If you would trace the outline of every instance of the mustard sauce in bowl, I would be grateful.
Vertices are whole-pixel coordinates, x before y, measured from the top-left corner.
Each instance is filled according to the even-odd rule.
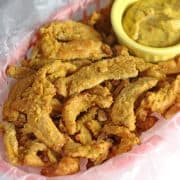
[[[143,58],[147,61],[153,62],[157,62],[167,60],[176,56],[180,54],[180,1],[178,0],[124,0],[115,0],[111,12],[111,19],[112,25],[119,42],[127,46],[133,54]]]

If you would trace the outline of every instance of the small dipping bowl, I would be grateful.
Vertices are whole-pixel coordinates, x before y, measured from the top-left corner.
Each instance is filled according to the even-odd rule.
[[[128,47],[131,53],[139,57],[141,57],[145,59],[148,62],[156,63],[161,61],[165,61],[180,55],[180,44],[175,45],[167,47],[160,48],[156,48],[143,45],[138,43],[129,37],[125,30],[124,30],[122,22],[124,14],[129,6],[138,1],[136,0],[115,0],[112,7],[111,14],[111,22],[115,33],[117,37],[120,44],[123,44]]]

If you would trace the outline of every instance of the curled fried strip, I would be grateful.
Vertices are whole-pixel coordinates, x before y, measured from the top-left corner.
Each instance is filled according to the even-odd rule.
[[[71,140],[67,142],[64,147],[64,152],[67,156],[76,157],[86,158],[90,160],[95,164],[99,164],[103,162],[103,161],[107,159],[109,152],[109,150],[112,145],[110,142],[102,140],[95,141],[88,145],[82,145],[78,143],[76,143]]]
[[[77,128],[78,130],[76,131],[80,131],[75,135],[75,140],[79,142],[84,145],[87,144],[88,144],[92,141],[92,137],[90,132],[89,131],[85,126],[85,125],[79,122],[77,122]]]
[[[64,96],[73,95],[73,94],[82,92],[82,91],[93,87],[101,83],[106,80],[115,79],[115,80],[122,79],[126,79],[131,77],[135,77],[138,75],[138,71],[136,70],[136,66],[134,60],[134,58],[130,56],[128,57],[121,56],[114,58],[101,61],[94,63],[88,66],[82,67],[81,69],[70,76],[66,78],[61,78],[56,81],[56,86],[59,94]]]
[[[136,116],[138,121],[145,121],[148,116],[153,112],[157,112],[163,114],[164,114],[167,109],[173,104],[176,99],[177,96],[180,91],[180,75],[178,75],[175,80],[171,83],[165,83],[163,87],[162,87],[156,92],[148,92],[145,97],[142,101],[136,112]]]
[[[78,115],[82,112],[86,111],[91,107],[95,105],[97,105],[102,108],[107,108],[111,106],[112,102],[112,98],[108,89],[100,86],[98,86],[85,92],[81,94],[76,95],[70,98],[64,105],[64,107],[62,111],[63,120],[67,129],[69,134],[74,134],[76,131],[76,119]]]
[[[96,120],[95,121],[95,117],[97,113],[98,108],[96,107],[92,107],[89,111],[80,117],[77,121],[77,129],[76,127],[77,133],[76,131],[77,135],[74,138],[82,144],[89,144],[92,140],[92,134],[96,138],[99,133],[101,128],[101,124]],[[77,138],[78,136],[78,140]]]
[[[3,139],[6,151],[7,159],[8,157],[9,162],[15,165],[17,165],[19,161],[19,154],[18,150],[19,151],[17,138],[16,136],[16,132],[14,124],[7,122],[3,121],[0,125],[2,127],[0,127],[3,131],[4,134]]]
[[[41,174],[47,176],[63,176],[73,174],[79,171],[80,169],[80,160],[78,158],[74,158],[70,157],[66,156],[68,157],[63,157],[59,162],[54,164],[55,165],[51,165],[47,167],[45,167],[41,170]]]
[[[14,122],[18,121],[19,115],[19,109],[14,109],[12,106],[12,105],[16,100],[21,99],[22,93],[31,86],[34,80],[35,75],[32,75],[19,80],[16,83],[12,88],[9,93],[8,98],[5,102],[3,108],[3,117],[5,120]]]
[[[135,128],[135,122],[136,118],[134,112],[134,104],[137,98],[144,92],[153,87],[157,84],[158,80],[154,78],[148,77],[143,77],[145,78],[141,78],[125,87],[116,98],[111,111],[111,116],[113,123],[120,125],[123,125],[127,127],[131,130],[134,130]]]
[[[120,143],[114,146],[112,150],[112,155],[120,154],[128,151],[132,149],[133,146],[140,143],[140,141],[139,139],[134,133],[130,132],[128,128],[121,126],[109,125],[107,124],[103,127],[102,132],[103,134],[107,136],[115,135],[120,138],[119,141]]]
[[[51,72],[52,72],[53,68],[50,67],[52,66],[46,66],[42,68],[36,73],[36,77],[32,85],[32,86],[27,89],[22,94],[22,98],[17,100],[13,102],[12,106],[15,110],[16,108],[27,115],[27,126],[29,129],[29,131],[33,132],[38,139],[43,142],[50,148],[51,148],[55,151],[59,152],[65,141],[64,136],[56,127],[52,121],[50,117],[50,114],[52,110],[52,98],[56,95],[55,88],[52,83],[48,80],[47,81],[46,75]]]
[[[33,141],[31,142],[30,142],[28,146],[26,146],[27,149],[25,154],[23,158],[23,162],[26,166],[27,165],[35,167],[41,167],[45,166],[45,162],[38,156],[38,152],[46,152],[47,154],[47,156],[49,163],[54,163],[56,162],[56,158],[52,153],[47,147],[46,145],[37,141]]]

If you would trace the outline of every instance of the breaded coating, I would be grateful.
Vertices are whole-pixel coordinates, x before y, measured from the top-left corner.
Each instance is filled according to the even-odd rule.
[[[51,82],[47,80],[46,75],[47,74],[51,72],[52,72],[51,66],[45,66],[36,73],[36,77],[32,85],[32,86],[25,90],[22,94],[22,98],[17,100],[12,103],[12,107],[26,114],[27,118],[27,125],[31,132],[33,132],[38,139],[43,142],[50,148],[51,148],[55,151],[59,152],[65,141],[64,136],[56,127],[52,121],[50,117],[50,113],[52,110],[52,99],[55,95],[56,93],[55,88]]]
[[[14,165],[17,165],[19,162],[19,154],[18,141],[16,135],[16,130],[14,124],[12,123],[7,122],[3,121],[0,125],[0,129],[4,130],[3,131],[4,137],[3,135],[3,140],[6,151],[6,154],[9,161],[11,163]]]
[[[152,112],[157,112],[163,114],[164,114],[167,109],[173,104],[176,99],[177,96],[180,91],[180,75],[178,75],[174,81],[172,83],[166,82],[163,87],[162,87],[156,92],[148,92],[145,97],[142,101],[140,105],[136,111],[136,116],[138,121],[145,121],[147,117],[151,115]]]
[[[136,57],[134,57],[137,70],[140,72],[143,72],[148,69],[154,66],[152,63],[147,62],[144,60],[140,58]]]
[[[76,66],[70,63],[66,62],[62,62],[58,60],[47,60],[47,63],[42,64],[51,67],[48,69],[50,69],[47,76],[48,76],[48,78],[51,82],[57,79],[57,78],[64,77],[67,75],[72,73],[76,71]],[[34,70],[33,66],[31,67],[32,64],[30,63],[30,66],[27,65],[27,67],[20,67],[12,66],[8,67],[7,72],[10,77],[18,78],[19,79],[23,77],[25,77],[32,74],[35,74],[36,70],[35,72],[36,67],[38,71],[39,68],[41,68],[41,65],[37,65]],[[37,58],[36,60],[32,60],[33,62],[31,63],[37,62],[38,62]],[[43,61],[42,59],[41,61]]]
[[[67,102],[65,102],[64,107],[62,111],[63,120],[68,131],[68,133],[72,135],[73,134],[76,132],[76,119],[79,114],[86,111],[93,106],[96,105],[102,108],[107,108],[111,106],[112,102],[112,97],[108,89],[101,86],[97,86],[81,94],[76,95],[67,100]]]
[[[73,157],[84,158],[86,158],[93,162],[95,165],[98,164],[102,163],[103,161],[107,159],[109,153],[110,147],[113,145],[110,142],[102,140],[95,141],[88,145],[82,145],[78,143],[76,143],[71,140],[67,142],[64,147],[64,151],[65,155]]]
[[[48,67],[50,67],[48,71],[48,75],[47,76],[48,80],[50,80],[52,82],[61,77],[63,77],[67,76],[67,75],[72,73],[76,71],[77,67],[76,69],[76,66],[70,63],[67,62],[63,63],[65,62],[61,62],[57,60],[51,63],[46,65]]]
[[[11,77],[12,78],[21,79],[33,74],[34,72],[35,74],[35,71],[27,67],[23,67],[11,65],[10,64],[7,68],[6,72],[7,76]]]
[[[49,34],[56,39],[60,41],[64,41],[81,40],[101,40],[101,36],[95,29],[90,26],[87,25],[80,22],[72,21],[73,20],[69,20],[67,21],[59,21],[53,22],[46,26],[47,27],[42,27],[39,32],[41,36],[42,35],[45,34]]]
[[[54,164],[55,165],[51,165],[47,167],[45,167],[41,170],[41,174],[45,176],[61,176],[70,175],[75,173],[79,171],[80,169],[80,160],[77,158],[67,157],[69,156],[65,157],[67,156],[63,157],[62,158],[59,162]]]
[[[53,63],[55,61],[62,61],[59,59],[55,59],[41,58],[43,59],[37,58],[33,58],[35,59],[22,60],[21,65],[22,63],[22,67],[27,67],[32,69],[37,70],[41,68],[46,65]]]
[[[113,156],[119,154],[121,154],[128,151],[132,149],[133,146],[139,144],[140,142],[139,138],[127,128],[122,126],[118,126],[109,124],[106,124],[102,129],[103,136],[104,135],[108,137],[111,137],[113,135],[117,136],[119,139],[119,143],[116,144],[112,149],[112,154]]]
[[[172,116],[178,112],[180,112],[180,95],[179,93],[178,97],[174,103],[167,111],[165,114],[165,118],[168,119],[172,117]]]
[[[7,99],[4,104],[3,109],[3,119],[9,121],[13,122],[17,122],[20,114],[19,115],[19,110],[16,110],[16,109],[12,107],[12,105],[16,100],[21,99],[22,93],[31,86],[34,80],[35,75],[33,75],[21,79],[17,81],[15,85],[12,87],[10,91]]]
[[[154,65],[145,72],[145,75],[149,76],[158,77],[165,78],[165,75],[176,74],[180,73],[180,57],[178,57],[174,59],[168,61],[162,62],[159,63]]]
[[[102,127],[101,128],[101,124],[96,120],[92,119],[86,122],[85,123],[85,124],[89,130],[90,130],[94,137],[97,137],[99,134]]]
[[[96,116],[98,108],[97,107],[93,107],[90,109],[83,115],[77,120],[77,129],[76,127],[77,132],[80,131],[81,135],[80,137],[82,137],[80,142],[83,141],[81,144],[89,144],[92,140],[92,134],[95,138],[99,133],[101,129],[101,124],[96,120]],[[86,129],[85,131],[83,130]]]
[[[68,42],[58,42],[57,40],[53,39],[47,34],[44,34],[38,42],[38,44],[33,48],[32,53],[32,59],[37,58],[45,58],[60,59],[66,61],[74,60],[79,59],[85,59],[96,60],[101,59],[106,57],[110,57],[112,56],[112,52],[110,47],[102,42],[103,41],[85,40],[76,40]]]
[[[116,98],[118,96],[122,89],[128,86],[130,82],[128,81],[130,80],[121,80],[118,84],[116,88],[114,89],[112,93],[114,98]]]
[[[52,112],[50,113],[54,114],[57,114],[61,112],[62,110],[63,105],[57,98],[53,98],[51,102],[52,108]]]
[[[150,89],[156,85],[158,81],[157,79],[149,77],[143,77],[145,78],[140,78],[136,81],[132,83],[131,83],[121,91],[119,95],[116,98],[114,103],[112,107],[111,114],[111,118],[114,124],[119,125],[123,125],[127,127],[132,131],[135,130],[135,123],[136,119],[134,111],[134,104],[138,97],[143,93],[149,89]]]
[[[90,132],[85,126],[83,123],[79,122],[77,122],[77,125],[76,125],[78,133],[76,133],[75,138],[76,141],[79,142],[84,145],[87,144],[89,144],[92,140],[92,136]]]
[[[82,91],[93,87],[103,82],[104,81],[112,79],[118,80],[119,79],[126,79],[131,77],[135,77],[138,75],[138,71],[136,70],[136,66],[134,62],[134,58],[130,56],[128,57],[121,56],[114,58],[100,61],[92,64],[88,66],[82,67],[81,69],[70,76],[66,78],[59,78],[55,84],[57,88],[57,92],[61,95],[66,96],[71,95],[82,92]]]
[[[48,149],[46,145],[37,141],[32,141],[30,142],[29,143],[27,147],[26,145],[27,150],[25,152],[23,159],[23,164],[35,167],[44,167],[46,162],[43,161],[39,155],[38,157],[38,153],[41,152],[45,152],[47,153],[47,157],[45,158],[48,158],[49,163],[54,163],[56,162],[56,158],[57,157],[53,156],[52,152]]]

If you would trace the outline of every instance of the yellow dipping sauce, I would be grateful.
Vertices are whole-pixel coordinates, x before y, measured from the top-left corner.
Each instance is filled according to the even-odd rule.
[[[123,20],[123,26],[127,34],[134,40],[139,43],[147,46],[156,47],[166,47],[178,44],[180,43],[180,0],[139,0],[131,6],[129,7],[125,13]]]

